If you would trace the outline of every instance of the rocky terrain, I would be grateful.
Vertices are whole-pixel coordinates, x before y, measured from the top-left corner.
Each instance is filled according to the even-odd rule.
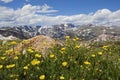
[[[36,36],[32,38],[26,40],[22,40],[24,41],[20,43],[15,47],[15,50],[19,52],[24,51],[21,53],[26,53],[26,47],[27,49],[30,45],[35,51],[41,51],[41,53],[45,54],[43,53],[47,53],[47,50],[48,52],[50,48],[56,44],[60,44],[60,43],[51,38],[47,36],[39,35],[41,36]],[[22,51],[22,49],[23,49],[23,50]]]
[[[36,27],[32,26],[28,26],[24,25],[26,26],[17,26],[11,27],[13,26],[5,27],[0,27],[0,32],[1,38],[2,36],[8,38],[6,37],[12,36],[13,40],[14,38],[23,39],[27,39],[32,37],[38,35],[38,29],[42,26],[34,26]]]
[[[39,35],[49,36],[49,37],[57,39],[64,39],[66,35],[68,35],[72,37],[76,36],[84,40],[92,40],[97,41],[104,40],[102,41],[113,40],[120,40],[120,27],[116,26],[96,26],[91,24],[83,25],[66,24],[65,24],[57,24],[59,25],[47,26],[26,26],[28,25],[20,26],[16,26],[0,27],[0,39],[4,40],[17,39],[28,39],[36,36]]]

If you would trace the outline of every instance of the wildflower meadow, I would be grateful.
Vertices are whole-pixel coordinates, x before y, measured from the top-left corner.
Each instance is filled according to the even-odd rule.
[[[27,40],[25,41],[15,40],[17,41],[10,41],[4,42],[6,41],[0,41],[0,80],[120,80],[120,42],[91,42],[88,46],[82,45],[79,44],[82,42],[79,38],[76,37],[72,39],[71,40],[69,36],[66,36],[66,39],[64,40],[62,45],[55,45],[50,48],[48,53],[43,53],[40,51],[36,51],[29,45],[26,49],[26,47],[23,47],[23,49],[25,48],[26,50],[26,52],[22,51],[16,51],[15,48],[19,43],[22,43],[24,45],[25,42],[27,42]]]

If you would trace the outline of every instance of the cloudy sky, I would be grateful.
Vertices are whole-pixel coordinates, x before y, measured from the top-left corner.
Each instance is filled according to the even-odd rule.
[[[119,26],[120,24],[120,0],[0,0],[0,26],[13,25],[49,25],[65,23],[72,23],[77,25],[88,24],[105,25],[115,25]]]

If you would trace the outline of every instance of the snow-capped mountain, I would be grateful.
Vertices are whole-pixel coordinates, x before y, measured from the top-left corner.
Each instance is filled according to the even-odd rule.
[[[11,36],[15,37],[19,39],[27,39],[35,36],[38,35],[38,31],[41,26],[28,26],[24,25],[26,26],[22,26],[8,27],[0,27],[0,34],[5,37],[7,37]]]
[[[14,39],[26,39],[39,35],[43,35],[51,37],[51,38],[64,39],[66,35],[68,35],[72,37],[75,37],[76,36],[82,39],[87,40],[98,40],[96,41],[103,40],[120,40],[120,27],[112,26],[98,26],[90,24],[82,25],[76,25],[72,24],[68,23],[70,24],[61,24],[50,26],[29,26],[25,25],[23,26],[7,27],[0,27],[0,39],[11,39],[9,38]],[[104,37],[105,39],[102,38]]]
[[[0,40],[13,40],[17,39],[17,38],[10,35],[11,36],[5,37],[1,35],[0,36]]]

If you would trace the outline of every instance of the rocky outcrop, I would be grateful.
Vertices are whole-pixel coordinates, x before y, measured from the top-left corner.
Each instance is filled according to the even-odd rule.
[[[46,51],[49,51],[50,48],[54,46],[54,45],[58,43],[58,42],[51,38],[47,36],[40,35],[26,40],[24,41],[26,42],[18,44],[16,48],[15,49],[20,52],[22,51],[26,51],[21,49],[27,49],[25,48],[32,47],[35,51],[39,51],[44,54],[48,52]]]

